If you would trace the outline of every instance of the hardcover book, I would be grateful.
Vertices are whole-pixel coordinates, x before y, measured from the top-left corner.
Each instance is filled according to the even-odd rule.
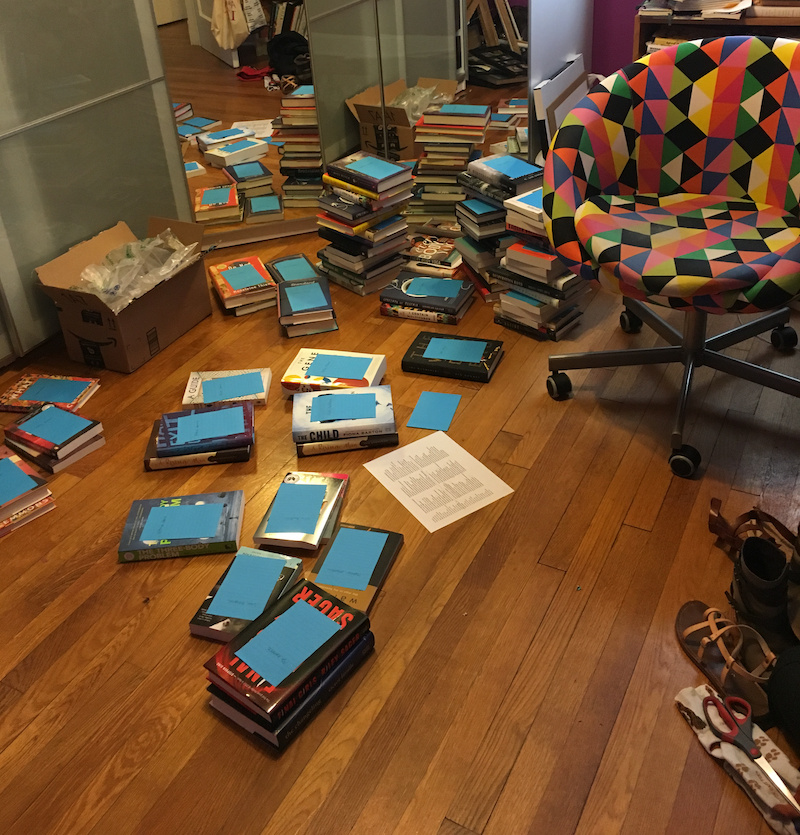
[[[282,200],[280,196],[273,194],[268,195],[248,196],[245,199],[245,223],[267,223],[284,219],[284,210]]]
[[[401,361],[401,367],[403,371],[482,382],[489,382],[504,353],[502,341],[441,334],[423,331],[417,335]]]
[[[138,500],[134,501],[124,526],[118,553],[118,562],[130,562],[236,551],[238,548],[244,509],[244,494],[241,490]]]
[[[105,445],[105,438],[101,435],[94,435],[85,443],[78,447],[62,458],[58,459],[50,456],[36,448],[15,440],[6,436],[5,442],[9,449],[24,459],[52,474],[57,473],[99,448]]]
[[[51,491],[47,487],[46,481],[42,478],[22,459],[6,446],[0,446],[0,519],[5,519],[25,509],[51,495]]]
[[[272,374],[269,368],[216,371],[191,371],[183,397],[183,405],[187,407],[220,403],[243,402],[250,401],[257,405],[266,405]]]
[[[54,459],[63,459],[103,431],[102,423],[86,419],[63,407],[52,404],[42,404],[17,421],[5,427],[5,438],[20,442]]]
[[[202,133],[197,135],[197,144],[201,151],[205,151],[212,147],[225,144],[255,136],[254,131],[242,128],[230,128],[224,130]]]
[[[318,680],[333,668],[369,631],[369,620],[366,614],[346,604],[317,585],[302,579],[216,653],[205,665],[211,681],[225,690],[244,698],[244,704],[264,718],[274,727],[309,696]]]
[[[235,184],[240,191],[248,191],[252,188],[264,185],[268,185],[272,183],[273,176],[271,172],[261,161],[256,160],[250,162],[238,163],[231,166],[227,166],[222,169],[225,176],[231,183]]]
[[[234,185],[197,188],[195,192],[194,207],[195,219],[199,222],[205,222],[238,217],[240,210],[238,191]]]
[[[538,222],[543,222],[543,196],[541,188],[537,188],[520,195],[509,198],[504,201],[504,205],[507,210],[519,213],[525,217]]]
[[[255,441],[253,403],[249,401],[235,404],[221,404],[195,408],[164,414],[160,422],[156,449],[158,457],[214,452],[227,449],[253,445]]]
[[[32,373],[23,376],[13,385],[0,395],[0,411],[26,412],[45,403],[53,403],[75,412],[96,392],[100,384],[100,379],[57,375],[47,375]]]
[[[332,318],[332,301],[327,280],[320,275],[311,279],[302,279],[281,282],[278,286],[278,313],[280,324],[285,325],[319,321]]]
[[[189,624],[190,633],[222,642],[229,641],[272,604],[301,577],[303,569],[302,559],[252,548],[242,547],[209,593]]]
[[[465,306],[474,293],[474,285],[470,281],[457,278],[444,278],[419,275],[404,269],[395,281],[381,291],[380,301],[387,304],[455,315]]]
[[[163,456],[157,454],[157,442],[161,421],[155,420],[152,429],[147,445],[143,461],[144,470],[148,472],[187,467],[241,462],[250,460],[253,446],[249,445],[216,451]]]
[[[374,386],[380,383],[386,371],[386,356],[382,354],[372,354],[338,351],[327,349],[301,348],[283,375],[281,381],[281,387],[284,397],[290,397],[297,393],[350,388],[364,388]]]
[[[294,395],[292,414],[292,438],[295,443],[335,440],[360,436],[389,434],[397,432],[390,385],[357,389],[345,389],[336,391],[310,392]]]
[[[469,163],[467,172],[486,182],[515,189],[517,193],[530,190],[540,181],[543,171],[541,167],[523,160],[518,157],[506,154],[498,154],[480,158]]]
[[[303,254],[297,254],[274,259],[267,263],[266,267],[276,284],[288,281],[314,279],[318,278],[319,274],[312,262]]]
[[[404,166],[361,151],[357,151],[327,166],[327,173],[334,178],[378,194],[411,180],[413,175],[410,170]]]
[[[374,435],[315,442],[296,444],[296,453],[298,458],[331,453],[396,446],[400,443],[397,432],[383,435]]]

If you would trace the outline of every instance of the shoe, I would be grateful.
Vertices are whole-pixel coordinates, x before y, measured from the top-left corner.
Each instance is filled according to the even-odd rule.
[[[300,84],[306,85],[312,83],[312,75],[310,54],[303,54],[295,57],[294,61],[295,67],[295,74]]]

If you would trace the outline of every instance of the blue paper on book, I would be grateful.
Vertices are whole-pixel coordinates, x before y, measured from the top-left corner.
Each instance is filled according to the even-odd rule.
[[[50,407],[28,419],[21,427],[24,431],[57,445],[61,444],[80,432],[84,431],[92,425],[91,421],[59,408]]]
[[[266,175],[262,166],[257,162],[250,162],[248,163],[241,163],[233,165],[232,168],[237,177],[244,178],[248,178],[262,176]]]
[[[243,264],[224,270],[220,273],[224,279],[234,290],[238,290],[255,285],[268,283],[264,278],[252,264]]]
[[[292,92],[289,96],[296,97],[310,95],[314,94],[314,85],[301,85]]]
[[[328,303],[320,286],[316,283],[307,283],[309,284],[291,285],[285,286],[285,294],[291,306],[292,313],[298,313],[319,308],[327,307]]]
[[[202,133],[202,129],[191,125],[183,124],[177,125],[177,131],[179,135],[184,138],[187,138],[197,134]]]
[[[480,160],[483,164],[503,174],[512,179],[537,173],[543,171],[540,167],[529,163],[517,157],[510,155],[506,155],[490,159]]]
[[[543,208],[543,192],[541,188],[538,188],[515,198],[520,202],[524,204],[540,210]]]
[[[279,273],[283,280],[299,280],[303,279],[316,278],[317,274],[312,264],[305,258],[300,255],[294,258],[283,260],[273,266]]]
[[[546,307],[545,303],[522,294],[515,291],[509,291],[504,295],[510,298],[534,307]]]
[[[447,431],[451,423],[460,402],[461,395],[432,392],[422,392],[407,424],[407,427]]]
[[[339,631],[340,625],[301,599],[268,625],[236,652],[237,657],[271,684],[277,686]]]
[[[458,294],[462,285],[462,281],[455,279],[448,279],[419,276],[413,278],[404,289],[405,293],[410,296],[414,296],[448,298],[455,298]]]
[[[202,385],[203,401],[209,403],[256,394],[264,392],[264,385],[263,378],[260,372],[251,372],[243,374],[203,380]]]
[[[243,553],[237,555],[228,570],[207,611],[209,615],[253,620],[263,611],[286,563],[282,560]]]
[[[280,201],[277,195],[261,195],[251,198],[250,199],[250,208],[251,212],[259,212],[278,211],[280,208]]]
[[[480,341],[440,338],[432,338],[423,353],[423,357],[429,359],[437,359],[475,363],[480,361],[487,346],[486,341]]]
[[[296,533],[313,534],[316,528],[326,493],[326,485],[281,483],[278,490],[270,511],[265,533]]]
[[[183,124],[197,128],[204,129],[214,124],[219,121],[203,117],[193,117],[186,120]]]
[[[306,377],[323,377],[331,379],[340,379],[359,380],[363,379],[371,362],[370,358],[340,356],[327,354],[318,354],[312,362],[306,372]]]
[[[35,480],[22,470],[9,458],[0,459],[0,506],[14,500],[38,486]]]
[[[20,399],[27,401],[50,402],[54,403],[69,404],[75,401],[89,387],[90,383],[74,380],[41,378],[37,380],[23,394]]]
[[[491,122],[508,122],[515,118],[515,114],[509,114],[493,113],[491,117]]]
[[[221,187],[210,188],[203,191],[201,199],[201,205],[206,206],[220,205],[227,204],[231,197],[231,191],[232,187],[226,186]]]
[[[201,504],[181,505],[151,508],[140,537],[141,541],[148,542],[181,539],[197,539],[214,537],[217,532],[223,509],[223,504]]]
[[[349,170],[359,173],[376,180],[381,180],[406,170],[402,167],[396,164],[388,162],[379,158],[367,156],[348,163],[345,167]]]
[[[313,398],[311,407],[310,420],[314,422],[349,419],[356,419],[375,418],[377,405],[374,393],[353,394],[332,393],[319,395]]]
[[[220,150],[225,153],[233,153],[253,147],[260,144],[250,139],[245,139],[233,143],[224,145]]]
[[[513,98],[508,101],[508,106],[517,107],[523,107],[527,108],[528,104],[528,100],[524,98]]]
[[[192,443],[203,440],[241,434],[245,431],[244,418],[244,412],[241,405],[229,408],[205,412],[203,411],[190,415],[181,417],[176,420],[177,434],[177,443],[180,445]]]
[[[185,173],[189,173],[195,171],[204,170],[200,164],[195,161],[191,161],[193,162],[188,162],[184,163]]]
[[[340,527],[330,547],[315,582],[319,584],[331,585],[356,590],[365,590],[388,538],[388,533]]]
[[[207,139],[212,142],[220,141],[225,139],[242,135],[243,131],[239,128],[232,128],[213,132],[207,134]]]
[[[497,207],[474,198],[462,202],[460,206],[464,207],[473,214],[480,215],[491,213],[495,213],[499,211]]]
[[[472,105],[450,104],[445,104],[441,106],[440,111],[443,114],[470,116],[474,115],[485,116],[488,106]]]

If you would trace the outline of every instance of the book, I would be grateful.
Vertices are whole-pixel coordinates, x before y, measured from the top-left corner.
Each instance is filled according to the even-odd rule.
[[[459,218],[464,218],[478,225],[492,224],[498,221],[504,221],[505,217],[505,209],[499,209],[495,206],[483,200],[473,198],[462,202],[456,207],[456,213]]]
[[[183,123],[176,126],[177,135],[182,139],[190,141],[199,134],[203,132],[202,129]]]
[[[199,222],[208,222],[223,219],[238,218],[240,211],[239,195],[234,185],[199,188],[195,190],[194,207],[195,219]]]
[[[224,307],[229,308],[275,298],[277,294],[277,284],[260,259],[254,255],[224,262],[209,266],[209,275],[213,285]]]
[[[248,401],[238,403],[203,406],[162,414],[156,446],[156,455],[160,457],[212,452],[246,446],[253,446],[255,439],[253,402]]]
[[[223,642],[228,641],[235,636],[300,579],[303,569],[301,558],[245,547],[241,547],[203,602],[189,623],[189,633]]]
[[[514,212],[541,223],[543,220],[543,196],[541,188],[536,188],[526,193],[507,199],[504,203],[505,208],[510,211]]]
[[[84,444],[75,449],[68,455],[60,459],[54,458],[34,448],[6,437],[5,442],[6,446],[22,458],[52,474],[57,473],[99,448],[105,445],[106,441],[102,435],[95,435]]]
[[[557,278],[567,272],[566,266],[556,255],[546,251],[542,251],[543,247],[535,247],[522,243],[516,243],[508,248],[505,255],[506,265],[508,269],[514,270],[521,266],[523,271],[540,276],[546,281]]]
[[[45,403],[53,403],[72,411],[79,409],[99,389],[100,381],[96,378],[91,378],[61,375],[47,375],[35,373],[24,374],[15,384],[0,395],[0,411],[26,412]]]
[[[304,392],[337,390],[347,388],[357,388],[361,389],[379,385],[387,369],[386,356],[382,354],[361,353],[312,348],[301,348],[288,367],[281,379],[280,383],[283,396],[288,397]]]
[[[206,173],[206,169],[199,162],[193,161],[184,163],[184,169],[187,178],[204,175]]]
[[[319,275],[315,278],[284,281],[278,285],[278,315],[280,324],[286,325],[320,321],[332,318],[333,313],[332,302],[327,279]]]
[[[274,259],[265,265],[276,284],[286,281],[313,279],[319,278],[319,273],[313,263],[304,254],[296,254]]]
[[[333,440],[312,442],[296,444],[296,453],[298,458],[347,451],[395,446],[399,445],[399,436],[396,432],[383,435],[374,435]]]
[[[118,561],[122,563],[177,557],[189,557],[203,554],[231,552],[238,550],[244,509],[244,492],[231,491],[135,500],[125,523],[118,551]]]
[[[286,474],[274,497],[253,536],[254,543],[271,548],[280,547],[313,550],[332,536],[349,483],[349,477],[345,474],[301,472],[295,471]]]
[[[488,124],[491,117],[491,107],[486,105],[444,104],[425,111],[422,117],[424,125],[456,126],[485,128]]]
[[[381,291],[380,302],[392,305],[455,315],[473,295],[474,287],[470,281],[457,278],[440,278],[416,274],[404,269],[395,281]]]
[[[306,392],[294,395],[292,413],[292,438],[295,443],[302,443],[396,433],[396,426],[390,385],[383,385],[358,389],[352,388],[333,391]]]
[[[202,133],[197,135],[196,139],[199,149],[204,152],[213,146],[220,145],[229,144],[236,141],[254,137],[254,131],[242,128],[230,128],[224,130]]]
[[[238,190],[250,192],[253,188],[271,184],[273,180],[273,174],[260,160],[256,160],[223,167],[222,172],[230,182],[237,186]]]
[[[23,417],[5,427],[5,437],[22,443],[54,459],[62,459],[103,431],[102,424],[98,421],[86,419],[63,407],[53,404],[43,404],[32,410]]]
[[[282,97],[281,101],[282,107],[306,106],[311,107],[315,107],[316,100],[313,85],[301,85],[289,94]]]
[[[7,446],[0,446],[0,519],[6,519],[19,512],[50,496],[51,492],[47,486],[46,480],[42,478],[24,461]]]
[[[0,538],[5,537],[17,529],[50,511],[55,509],[55,504],[53,496],[49,495],[30,505],[19,510],[7,517],[0,520]]]
[[[381,303],[379,310],[380,315],[388,317],[430,322],[440,324],[459,324],[467,311],[471,307],[472,301],[472,297],[455,313],[444,313],[407,307],[397,304]]]
[[[187,467],[241,462],[250,460],[253,444],[216,451],[162,456],[157,455],[157,442],[161,421],[155,420],[152,429],[147,445],[143,461],[144,470],[148,472]]]
[[[401,362],[402,371],[482,382],[489,382],[504,354],[502,341],[434,333],[424,331],[419,333],[407,350]]]
[[[467,172],[489,183],[515,189],[517,194],[534,188],[540,181],[544,172],[540,166],[530,163],[515,156],[507,155],[492,155],[472,161],[467,167]]]
[[[262,157],[266,156],[269,151],[270,146],[268,142],[254,137],[248,137],[224,144],[213,145],[204,152],[204,160],[212,166],[218,168],[230,167],[236,164],[256,161]]]
[[[555,330],[546,328],[542,326],[537,327],[533,325],[529,325],[504,315],[496,309],[493,320],[495,323],[507,328],[524,334],[540,341],[559,341],[579,324],[580,312],[575,313],[561,328]]]
[[[184,392],[182,405],[186,407],[223,403],[252,401],[255,405],[266,405],[272,374],[269,368],[191,372]]]
[[[245,199],[245,213],[244,217],[245,223],[251,224],[256,223],[267,223],[284,219],[284,211],[282,199],[280,196],[272,194],[270,195],[247,196]]]
[[[320,263],[320,271],[328,278],[329,282],[333,283],[359,295],[364,296],[381,290],[397,277],[403,265],[401,257],[388,261],[388,269],[380,271],[370,278],[349,271],[330,263]]]
[[[295,338],[301,336],[306,336],[335,331],[338,330],[338,325],[334,311],[331,319],[307,322],[294,325],[281,325],[282,334],[288,338]]]
[[[316,681],[332,668],[370,631],[369,617],[312,583],[302,579],[219,650],[205,665],[211,682],[234,694],[274,728],[281,720],[309,696]]]
[[[193,114],[193,109],[191,103],[185,103],[173,102],[172,105],[174,118],[175,116],[176,121],[182,121],[192,116]]]
[[[370,610],[403,544],[404,539],[402,534],[378,528],[342,523],[317,559],[308,577],[309,581],[335,595],[349,605],[366,613]]]
[[[241,316],[256,312],[271,307],[276,307],[277,301],[275,297],[261,301],[253,302],[229,308],[223,308],[222,311],[225,315]]]
[[[375,193],[379,194],[389,189],[412,180],[412,172],[404,166],[361,151],[357,151],[332,163],[327,166],[327,173],[332,177],[337,179],[346,184],[351,184]]]
[[[222,125],[221,120],[193,115],[191,117],[184,120],[182,124],[196,128],[201,132],[207,132],[211,129]]]

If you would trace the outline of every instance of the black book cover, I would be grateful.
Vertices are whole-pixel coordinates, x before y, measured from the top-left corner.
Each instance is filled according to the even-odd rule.
[[[512,271],[506,269],[500,266],[492,266],[487,268],[487,272],[490,278],[509,284],[532,290],[552,298],[560,300],[567,300],[572,294],[572,292],[566,292],[555,287],[543,281],[539,281]]]
[[[403,270],[393,282],[380,292],[380,302],[406,307],[455,315],[473,294],[474,286],[470,280],[433,278],[434,286],[439,287],[452,286],[452,296],[444,296],[422,295],[415,291],[415,282],[419,279],[423,281],[432,277],[417,274],[408,270]]]
[[[483,382],[488,382],[503,356],[503,341],[487,340],[475,338],[449,335],[423,331],[418,334],[402,359],[401,369],[408,372]],[[466,362],[462,360],[434,359],[425,356],[425,352],[433,338],[486,343],[480,360],[476,362]]]

